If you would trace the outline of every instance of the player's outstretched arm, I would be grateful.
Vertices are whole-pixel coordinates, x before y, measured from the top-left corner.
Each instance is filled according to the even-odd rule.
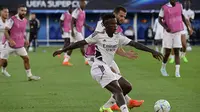
[[[146,46],[137,42],[131,41],[127,44],[129,45],[136,48],[137,49],[148,52],[152,53],[153,57],[159,60],[159,61],[162,60],[163,56],[162,54],[150,48],[149,48]]]
[[[87,44],[89,44],[84,40],[80,41],[79,41],[64,48],[62,50],[58,50],[53,53],[53,57],[55,57],[57,55],[67,51],[67,50],[71,50],[82,47],[83,46]]]

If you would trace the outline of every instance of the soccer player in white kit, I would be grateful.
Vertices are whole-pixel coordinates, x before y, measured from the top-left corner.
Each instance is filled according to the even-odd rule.
[[[159,52],[159,47],[158,47],[160,43],[161,45],[161,51],[160,51],[163,55],[163,51],[162,42],[164,30],[163,26],[159,23],[158,18],[156,18],[155,21],[153,29],[153,31],[155,34],[154,40],[155,48],[156,51]]]
[[[1,11],[0,14],[1,14],[0,19],[0,53],[1,55],[4,46],[3,45],[2,40],[4,36],[5,28],[8,20],[7,20],[9,16],[9,12],[8,8],[4,7],[3,6],[0,10]],[[8,77],[10,77],[10,74],[6,71],[7,63],[7,59],[4,64],[2,66],[2,74]]]
[[[127,12],[125,8],[120,6],[119,6],[114,9],[113,13],[115,16],[117,20],[117,24],[118,24],[116,32],[118,33],[122,33],[123,31],[121,27],[120,26],[124,21],[127,14]],[[137,107],[141,106],[144,101],[145,100],[134,100],[129,97],[128,94],[125,97],[125,99],[129,108]],[[119,107],[115,104],[113,104],[113,99],[114,101],[112,94],[111,97],[100,109],[100,111],[107,110],[109,110],[110,107],[112,110],[119,110]],[[130,59],[132,59],[137,58],[137,54],[133,53],[135,52],[129,51],[125,52],[121,47],[117,49],[116,54],[117,54],[121,56],[126,57]],[[95,31],[98,32],[102,32],[106,29],[105,28],[103,24],[102,20],[101,20],[97,22],[97,25]],[[113,61],[111,65],[112,70],[116,73],[120,75],[121,75],[120,69],[119,68],[114,60]],[[89,62],[91,63],[90,60]]]
[[[117,104],[120,108],[121,112],[129,112],[124,96],[130,92],[132,88],[130,83],[120,75],[117,74],[113,72],[110,68],[111,65],[113,61],[115,53],[119,46],[128,45],[137,48],[137,49],[152,53],[153,57],[159,60],[163,59],[162,58],[162,54],[151,49],[139,43],[133,41],[122,35],[118,33],[115,33],[117,26],[117,21],[114,15],[112,14],[108,14],[103,17],[103,25],[105,26],[105,30],[102,32],[96,32],[91,35],[87,38],[85,40],[79,41],[61,50],[55,51],[53,54],[54,57],[59,54],[68,50],[78,48],[87,44],[96,44],[97,48],[96,51],[97,51],[94,63],[92,65],[91,70],[91,74],[94,80],[95,80],[100,84],[102,88],[105,88],[112,93],[115,100]],[[111,112],[113,111],[108,111]]]

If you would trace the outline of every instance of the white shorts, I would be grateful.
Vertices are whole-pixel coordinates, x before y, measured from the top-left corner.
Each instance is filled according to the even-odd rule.
[[[109,66],[104,63],[100,61],[98,61],[94,60],[96,61],[92,64],[91,71],[92,78],[98,82],[101,86],[103,88],[113,81],[118,80],[123,76],[117,74],[113,72],[112,71]]]
[[[1,53],[1,59],[8,59],[9,55],[13,53],[14,53],[20,56],[27,56],[28,55],[26,49],[24,47],[20,48],[16,48],[16,49],[10,47],[7,41],[4,45],[3,43],[3,49]]]
[[[155,38],[155,40],[159,40],[163,39],[163,32],[156,32],[154,40]]]
[[[63,32],[62,36],[63,40],[65,38],[71,38],[71,31],[69,32]]]
[[[173,33],[169,33],[166,31],[164,31],[163,43],[163,47],[166,48],[170,48],[168,49],[175,48],[182,48],[181,36],[181,32]]]
[[[81,32],[77,32],[76,28],[75,30],[74,28],[75,37],[72,37],[71,35],[70,42],[75,42],[83,40],[84,38]]]

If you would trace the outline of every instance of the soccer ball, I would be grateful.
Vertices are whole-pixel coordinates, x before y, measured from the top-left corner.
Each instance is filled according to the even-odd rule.
[[[33,51],[33,47],[29,47],[28,51],[31,52]]]
[[[162,100],[159,100],[155,103],[154,108],[154,112],[169,112],[171,107],[168,101],[166,100],[160,99]]]

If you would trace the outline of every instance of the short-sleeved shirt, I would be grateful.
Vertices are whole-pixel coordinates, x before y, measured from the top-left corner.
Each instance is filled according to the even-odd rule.
[[[84,40],[89,44],[96,44],[96,57],[95,55],[96,59],[97,59],[104,62],[105,63],[110,66],[112,62],[114,59],[114,57],[115,53],[119,46],[123,46],[128,44],[131,40],[124,36],[119,33],[117,33],[113,34],[113,37],[109,37],[105,31],[101,32],[95,32],[87,38]]]

